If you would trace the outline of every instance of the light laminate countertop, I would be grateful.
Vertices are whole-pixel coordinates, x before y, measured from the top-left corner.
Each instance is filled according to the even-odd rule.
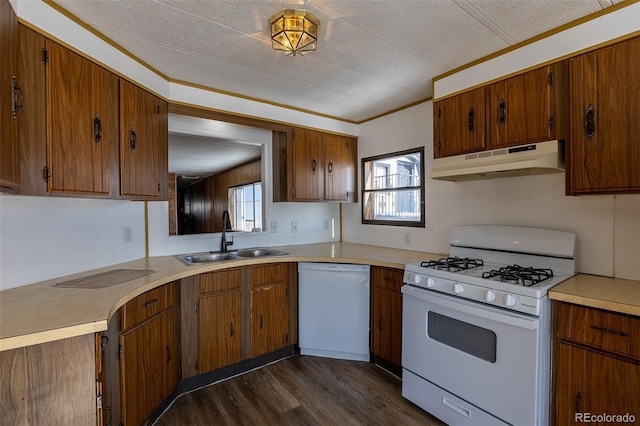
[[[572,278],[552,288],[549,292],[549,299],[571,303],[588,307],[597,308],[636,316],[640,316],[640,281],[622,279],[582,274],[578,274]]]
[[[436,259],[443,255],[357,244],[336,242],[291,246],[280,246],[275,248],[289,253],[288,255],[251,258],[188,266],[174,256],[168,256],[145,258],[42,282],[6,290],[0,291],[0,351],[8,350],[107,330],[109,319],[124,303],[145,292],[161,285],[190,276],[231,267],[278,262],[301,262],[305,261],[365,264],[403,269],[406,263]],[[117,269],[145,269],[157,271],[149,275],[109,287],[97,289],[51,287],[56,283],[85,277]]]

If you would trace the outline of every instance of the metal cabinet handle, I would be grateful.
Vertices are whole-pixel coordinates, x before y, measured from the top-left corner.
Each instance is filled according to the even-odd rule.
[[[378,326],[379,330],[382,330],[382,316],[380,316],[378,322]]]
[[[263,315],[260,315],[260,329],[264,328],[263,327]]]
[[[134,152],[136,148],[137,144],[137,136],[135,131],[133,127],[131,127],[130,132],[130,146],[131,152]]]
[[[17,118],[17,112],[24,107],[24,94],[21,88],[17,84],[15,75],[12,75],[12,115],[13,119]]]
[[[332,174],[332,164],[331,160],[328,164],[328,173],[331,174]]]
[[[312,170],[314,174],[316,172],[317,164],[315,157],[312,162]]]
[[[631,336],[629,334],[622,331],[607,328],[595,325],[591,325],[590,328],[591,328],[598,331],[607,333],[612,334],[623,337],[627,337]]]
[[[166,350],[167,354],[166,362],[169,363],[171,360],[171,350],[170,346],[166,346]]]
[[[596,123],[595,112],[591,104],[590,104],[587,109],[585,113],[585,122],[584,126],[585,132],[589,140],[591,140],[595,133],[596,129]]]
[[[580,413],[581,394],[579,391],[576,395],[575,413]]]
[[[98,114],[96,113],[94,117],[93,123],[94,131],[94,141],[97,145],[101,142],[102,134],[102,128],[101,119],[100,119]]]
[[[143,307],[148,308],[153,305],[157,303],[158,301],[157,297],[156,299],[153,299],[147,302],[142,305]]]
[[[471,107],[468,114],[468,128],[469,132],[474,132],[475,128],[475,114],[474,109],[475,108]]]
[[[502,98],[499,105],[499,124],[503,126],[504,126],[506,122],[506,102]]]
[[[232,321],[230,324],[230,337],[233,337],[234,335],[234,326]]]

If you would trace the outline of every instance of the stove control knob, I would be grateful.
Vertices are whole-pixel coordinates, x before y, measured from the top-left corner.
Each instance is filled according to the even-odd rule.
[[[459,294],[463,292],[464,290],[462,284],[456,283],[453,287],[453,291],[455,294]]]
[[[505,306],[511,306],[515,305],[516,301],[516,299],[511,295],[507,295],[505,298]]]
[[[414,283],[416,284],[420,284],[422,280],[422,276],[418,274],[417,273],[414,277]]]
[[[434,278],[433,277],[429,277],[427,280],[427,284],[426,284],[428,288],[434,287],[436,282]]]
[[[489,290],[485,293],[485,297],[484,298],[486,302],[491,302],[495,300],[496,296],[494,292],[490,290]]]

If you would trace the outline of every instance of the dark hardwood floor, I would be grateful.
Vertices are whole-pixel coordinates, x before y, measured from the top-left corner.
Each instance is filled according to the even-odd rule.
[[[295,356],[202,389],[180,396],[155,424],[159,426],[200,425],[416,425],[444,425],[440,422],[401,396],[401,381],[371,363],[304,356]]]

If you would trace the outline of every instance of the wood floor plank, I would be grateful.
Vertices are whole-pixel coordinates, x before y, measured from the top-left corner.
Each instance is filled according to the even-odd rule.
[[[414,425],[439,426],[444,424],[401,396],[401,381],[373,364],[364,362],[340,360],[306,356],[294,356],[242,375],[181,396],[172,405],[156,423],[157,426],[218,425],[276,425],[280,426],[317,425]]]

